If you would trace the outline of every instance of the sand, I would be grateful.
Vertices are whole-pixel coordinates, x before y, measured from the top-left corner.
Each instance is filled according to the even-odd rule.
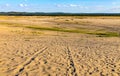
[[[72,29],[85,28],[93,30],[99,29],[103,29],[109,31],[119,32],[120,28],[120,18],[118,17],[53,17],[29,16],[25,17],[25,16],[20,17],[12,16],[0,16],[0,76],[120,76],[120,38],[118,37],[99,37],[95,35],[92,35],[83,33],[79,33],[65,32],[48,30],[32,29],[24,27],[26,26],[34,26],[48,28],[56,27],[59,28]]]

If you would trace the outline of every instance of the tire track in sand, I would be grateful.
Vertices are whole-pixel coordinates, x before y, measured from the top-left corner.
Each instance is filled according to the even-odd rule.
[[[29,58],[22,64],[17,67],[14,71],[14,76],[18,76],[24,71],[26,66],[30,64],[38,55],[44,52],[47,48],[48,47],[45,47],[41,50],[40,50],[34,54],[34,55]]]
[[[68,62],[67,72],[67,76],[78,76],[78,73],[77,75],[75,64],[73,59],[72,56],[71,52],[69,47],[67,47]]]
[[[60,37],[57,39],[60,40],[64,43],[65,48],[66,46],[67,55],[68,59],[67,57],[67,65],[66,72],[66,76],[78,76],[77,71],[76,70],[78,69],[76,69],[74,60],[71,53],[70,47],[69,47],[67,42]]]

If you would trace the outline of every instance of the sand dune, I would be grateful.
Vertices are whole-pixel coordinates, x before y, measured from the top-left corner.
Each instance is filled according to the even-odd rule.
[[[120,76],[120,41],[119,37],[120,29],[120,18],[118,17],[64,17],[51,17],[29,16],[27,17],[23,16],[19,17],[11,16],[1,16],[0,19],[0,76]]]

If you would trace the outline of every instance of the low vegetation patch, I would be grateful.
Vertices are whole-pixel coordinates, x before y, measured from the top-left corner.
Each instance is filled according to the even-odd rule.
[[[120,34],[116,32],[108,32],[103,30],[99,31],[97,31],[91,30],[93,31],[86,29],[67,29],[54,27],[54,28],[38,27],[32,26],[26,26],[26,28],[34,29],[38,30],[42,30],[55,31],[63,32],[74,33],[80,33],[93,35],[97,35],[99,37],[120,37]]]
[[[43,31],[55,31],[62,32],[75,33],[81,33],[86,34],[95,35],[99,37],[120,37],[120,33],[116,32],[111,32],[104,30],[99,30],[93,29],[91,30],[86,28],[86,29],[81,28],[75,29],[70,28],[72,29],[70,29],[58,27],[41,27],[37,25],[27,25],[16,23],[4,23],[4,22],[0,24],[5,25],[9,27],[17,27],[26,28],[34,30]],[[35,34],[34,31],[33,33]]]
[[[99,37],[120,37],[120,34],[116,32],[104,32],[100,31],[102,32],[97,32],[87,33],[90,34],[97,35]]]

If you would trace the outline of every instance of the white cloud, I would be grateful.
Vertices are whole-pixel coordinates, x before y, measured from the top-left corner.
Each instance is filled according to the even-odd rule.
[[[68,6],[73,7],[80,7],[80,5],[75,4],[71,4]]]
[[[7,7],[11,6],[9,4],[5,4],[6,8]]]
[[[19,4],[20,7],[24,7],[24,5],[23,4]]]
[[[55,6],[60,7],[68,7],[68,5],[62,4],[58,4]]]
[[[109,10],[115,10],[113,11],[117,10],[120,10],[120,7],[115,7]]]
[[[116,2],[112,2],[113,5],[116,5],[118,3]]]
[[[25,4],[19,4],[20,7],[27,7],[29,5]]]
[[[76,7],[80,8],[83,7],[77,4],[56,4],[57,7]]]

